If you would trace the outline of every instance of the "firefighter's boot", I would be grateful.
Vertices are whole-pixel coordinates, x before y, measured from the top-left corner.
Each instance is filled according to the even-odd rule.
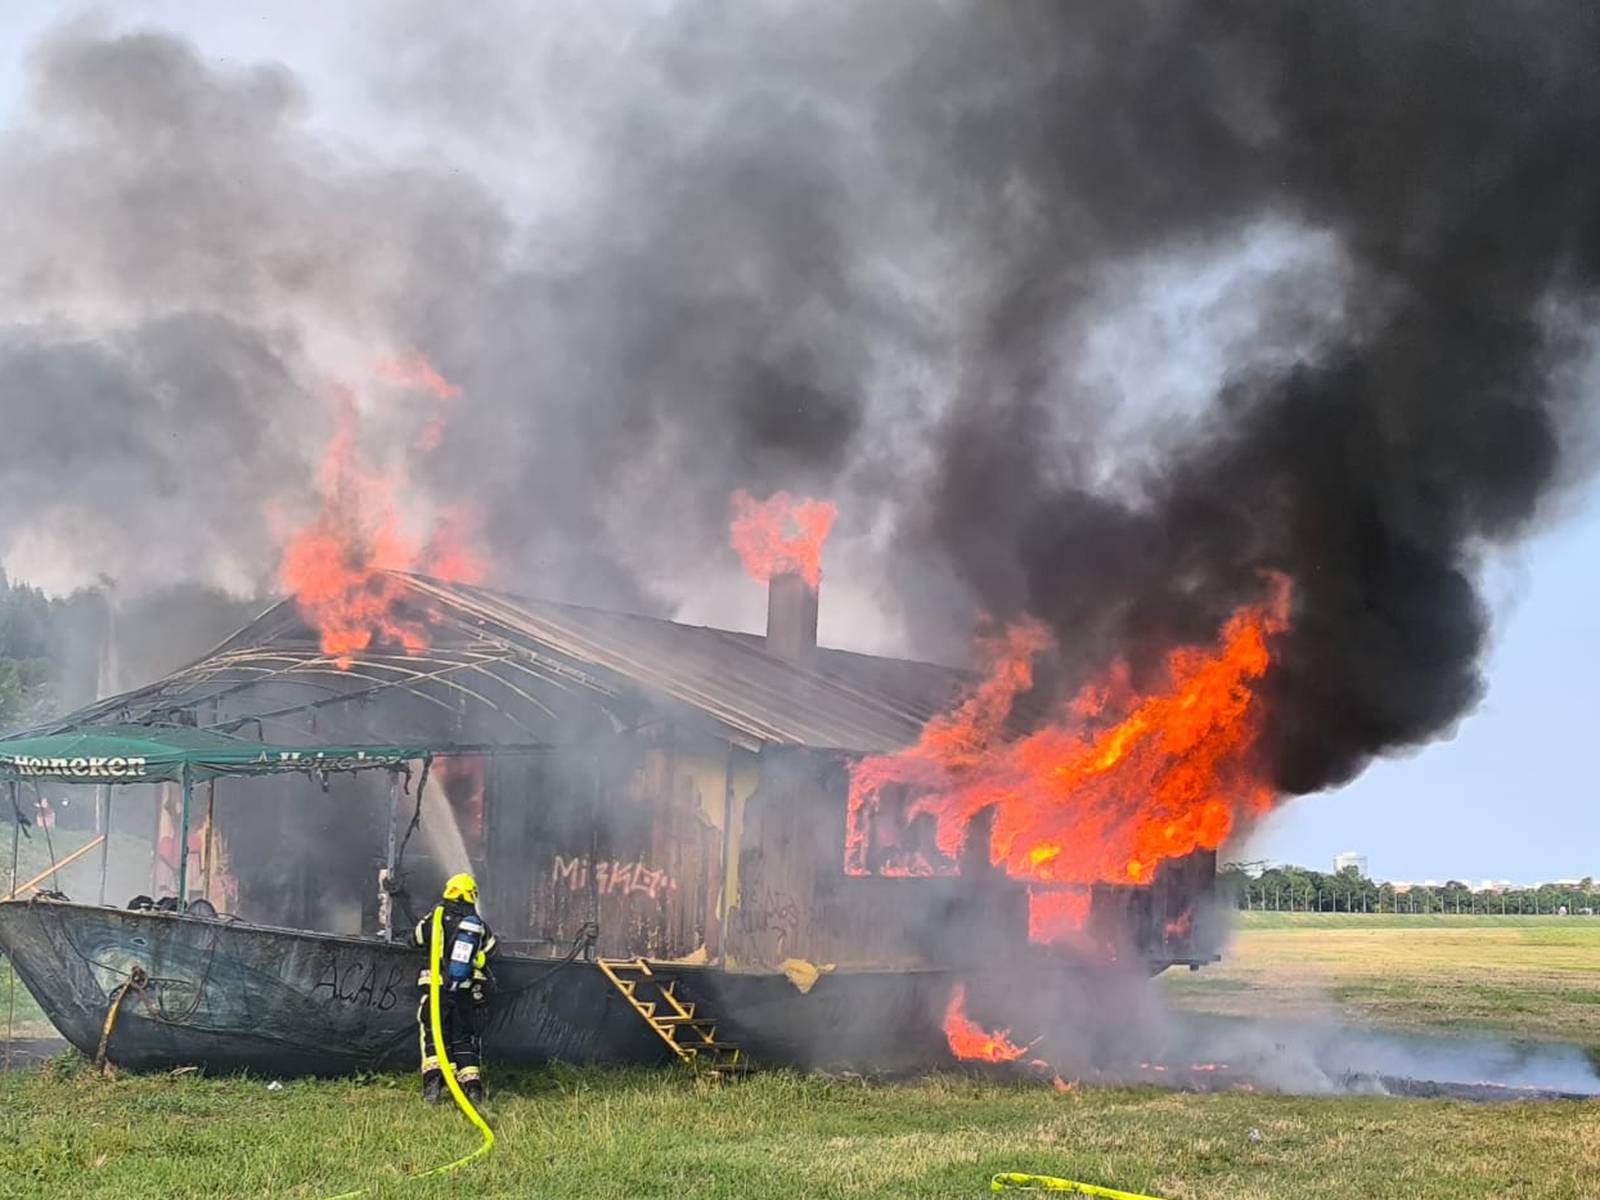
[[[480,1069],[475,1063],[462,1067],[458,1074],[458,1079],[464,1094],[470,1103],[475,1107],[481,1102],[484,1096],[484,1088],[481,1080]]]

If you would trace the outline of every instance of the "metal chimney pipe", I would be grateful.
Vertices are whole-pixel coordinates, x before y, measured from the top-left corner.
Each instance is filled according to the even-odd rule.
[[[791,662],[806,664],[813,660],[817,646],[818,608],[818,594],[798,571],[773,575],[769,583],[769,601],[766,636],[766,645],[770,652]]]

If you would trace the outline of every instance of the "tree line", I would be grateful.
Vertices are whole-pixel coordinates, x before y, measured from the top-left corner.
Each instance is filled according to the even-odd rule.
[[[239,597],[199,584],[178,584],[126,597],[109,578],[64,596],[52,596],[36,587],[11,580],[0,568],[0,733],[17,730],[85,705],[103,693],[149,682],[203,653],[260,612],[270,600],[263,596]]]
[[[1571,885],[1548,883],[1536,887],[1476,892],[1466,882],[1453,880],[1432,888],[1415,885],[1401,888],[1366,877],[1353,867],[1327,874],[1299,866],[1231,862],[1218,871],[1218,890],[1240,910],[1297,912],[1465,914],[1487,915],[1546,914],[1593,915],[1600,911],[1600,891],[1589,876]]]
[[[94,696],[97,681],[99,634],[106,620],[106,604],[102,592],[86,589],[65,597],[50,597],[38,588],[11,581],[0,569],[0,731],[25,726]]]

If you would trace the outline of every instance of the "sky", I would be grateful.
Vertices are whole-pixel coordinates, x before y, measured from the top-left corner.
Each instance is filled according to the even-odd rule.
[[[1600,793],[1590,761],[1592,670],[1600,661],[1600,622],[1595,599],[1600,576],[1600,505],[1593,496],[1564,496],[1546,531],[1497,560],[1491,568],[1489,593],[1496,617],[1493,649],[1484,663],[1487,697],[1449,737],[1398,759],[1380,761],[1339,792],[1295,799],[1279,810],[1234,856],[1297,863],[1328,871],[1339,851],[1364,852],[1375,877],[1393,879],[1509,879],[1520,883],[1600,874]],[[244,8],[167,0],[124,0],[113,8],[73,7],[55,0],[11,0],[0,42],[0,126],[11,124],[20,98],[27,46],[63,16],[113,12],[116,27],[154,27],[182,32],[217,60],[277,60],[300,76],[312,94],[312,123],[335,139],[384,145],[400,155],[419,144],[421,132],[397,127],[387,118],[381,98],[364,90],[359,74],[346,69],[342,55],[376,9],[365,0],[334,7],[297,0]]]

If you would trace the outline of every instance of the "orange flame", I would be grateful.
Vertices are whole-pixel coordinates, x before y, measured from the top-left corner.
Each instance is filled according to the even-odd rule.
[[[1013,878],[1053,884],[1149,883],[1161,862],[1220,845],[1237,826],[1269,812],[1278,794],[1260,774],[1254,752],[1263,714],[1254,687],[1272,661],[1267,639],[1286,628],[1290,593],[1287,578],[1273,575],[1267,600],[1241,608],[1224,626],[1216,648],[1176,648],[1166,656],[1163,686],[1143,694],[1134,689],[1124,663],[1082,690],[1038,730],[1012,739],[1005,732],[1016,699],[1033,685],[1033,660],[1051,641],[1041,624],[1025,620],[981,645],[990,666],[984,679],[954,711],[929,721],[917,743],[902,752],[861,761],[852,771],[845,867],[853,873],[867,873],[868,821],[885,787],[908,786],[919,796],[909,811],[935,817],[937,849],[952,860],[961,851],[972,817],[992,808],[990,858]],[[1039,900],[1030,921],[1036,933],[1049,933],[1068,900]]]
[[[1193,914],[1191,910],[1186,910],[1178,917],[1167,922],[1165,928],[1165,934],[1168,942],[1185,942],[1190,938],[1193,931]]]
[[[375,375],[381,382],[407,390],[427,393],[440,403],[460,397],[461,389],[443,377],[422,354],[413,351],[379,362],[375,369]],[[441,444],[447,423],[442,415],[433,415],[424,420],[412,440],[412,449],[423,454],[431,453]]]
[[[1052,944],[1067,941],[1084,932],[1091,904],[1091,895],[1087,890],[1044,887],[1030,887],[1028,893],[1028,911],[1029,939],[1035,942]]]
[[[814,592],[819,587],[821,550],[837,515],[837,507],[831,502],[807,498],[797,498],[782,490],[762,502],[740,489],[730,496],[734,514],[730,523],[730,541],[748,573],[759,582],[768,582],[773,576],[798,571]]]
[[[427,646],[425,622],[399,612],[404,583],[390,572],[415,571],[461,582],[475,582],[483,578],[483,565],[467,542],[468,512],[454,508],[439,519],[426,542],[412,536],[399,518],[396,499],[404,474],[376,469],[364,462],[357,449],[358,419],[354,396],[345,388],[336,389],[339,424],[325,451],[316,482],[317,511],[306,523],[288,532],[279,571],[279,583],[295,597],[303,617],[317,630],[320,647],[342,669],[348,669],[357,654],[375,643],[396,645],[413,654]],[[400,360],[408,375],[380,368],[384,378],[428,389],[443,397],[450,388],[419,355]]]
[[[944,1019],[943,1027],[951,1053],[958,1059],[973,1061],[1004,1062],[1016,1060],[1026,1052],[1026,1047],[1020,1047],[1009,1041],[1009,1030],[988,1032],[964,1014],[965,987],[958,983],[953,988]]]
[[[413,351],[379,363],[376,369],[376,375],[381,381],[404,388],[428,392],[441,401],[454,399],[460,396],[460,388],[443,378],[425,357],[417,352]]]

